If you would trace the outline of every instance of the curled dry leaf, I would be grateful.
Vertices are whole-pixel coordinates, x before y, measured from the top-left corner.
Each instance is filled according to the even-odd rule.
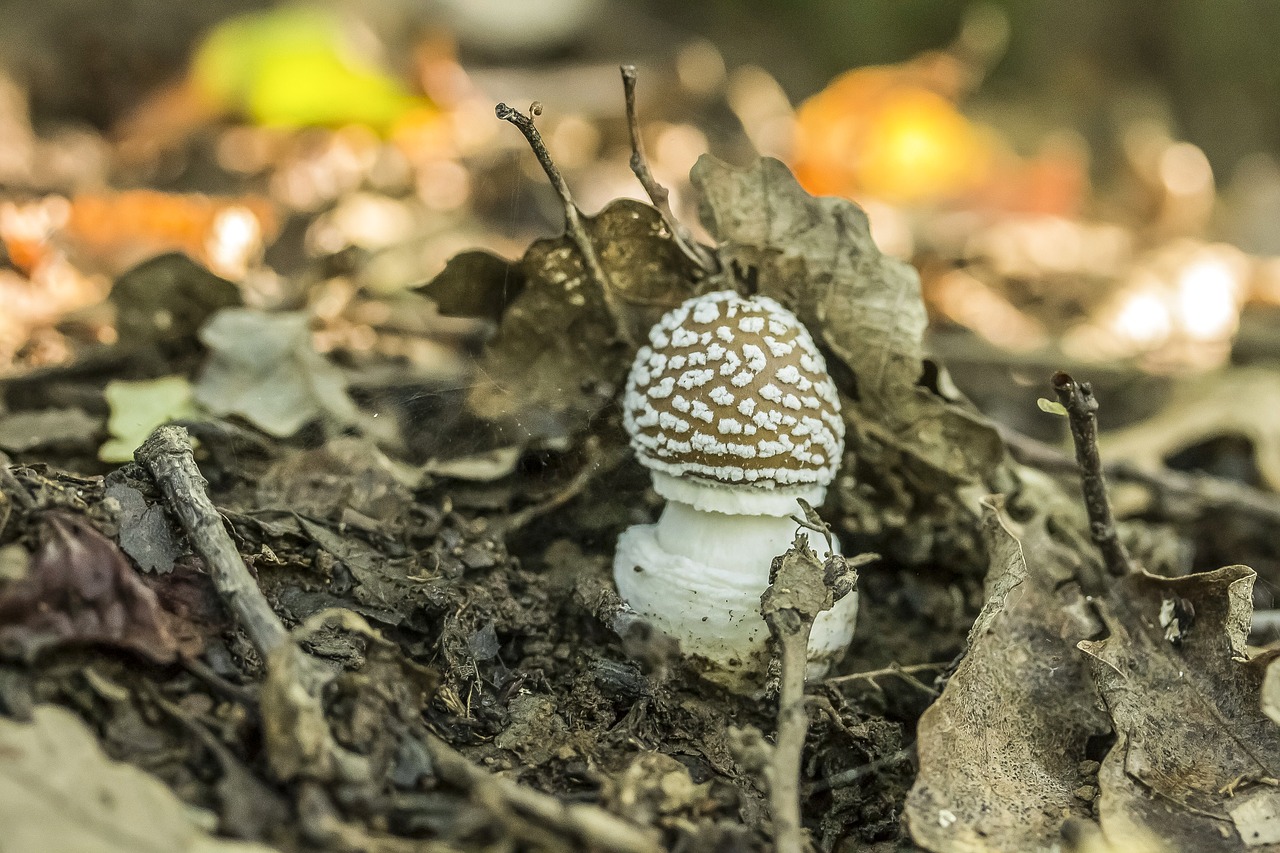
[[[33,556],[27,575],[0,590],[0,640],[15,644],[28,657],[46,646],[64,643],[98,643],[131,649],[157,662],[171,662],[177,654],[177,644],[168,628],[155,594],[143,584],[118,546],[83,519],[63,512],[50,512],[42,519],[39,544]]]
[[[1070,557],[1052,545],[1039,516],[1017,537],[994,503],[984,506],[984,535],[991,560],[987,583],[987,601],[971,633],[969,650],[937,701],[923,714],[918,727],[919,774],[905,806],[910,831],[917,844],[940,853],[1047,850],[1060,842],[1060,828],[1067,817],[1089,817],[1089,805],[1074,793],[1085,783],[1080,768],[1088,738],[1109,730],[1089,683],[1085,663],[1070,643],[1090,634],[1094,626],[1079,614],[1085,600],[1071,579]]]
[[[640,340],[660,315],[693,293],[696,271],[677,247],[656,209],[633,200],[618,200],[584,222],[608,280],[604,285],[591,279],[573,242],[563,236],[535,241],[520,262],[509,263],[477,251],[460,255],[420,291],[435,301],[443,314],[487,318],[500,323],[479,360],[482,373],[470,394],[470,406],[479,417],[506,425],[510,440],[558,438],[573,433],[612,400],[627,371],[633,350],[628,341]]]
[[[1252,660],[1245,659],[1255,572],[1244,566],[1229,567],[1174,579],[1137,574],[1122,578],[1098,607],[1108,632],[1106,639],[1081,642],[1093,679],[1113,721],[1117,739],[1098,772],[1102,832],[1110,839],[1141,828],[1157,838],[1170,850],[1280,850],[1280,793],[1274,782],[1280,775],[1280,728],[1262,711],[1261,692],[1266,668],[1274,654]]]
[[[852,373],[853,381],[842,383],[853,404],[845,407],[853,445],[883,444],[900,452],[914,474],[941,488],[981,478],[1001,462],[1004,447],[991,425],[967,404],[949,403],[922,385],[926,317],[917,274],[909,265],[883,255],[872,240],[866,214],[849,200],[810,197],[780,161],[764,157],[751,168],[739,170],[704,155],[693,168],[691,179],[701,195],[700,210],[705,227],[721,242],[718,251],[723,263],[755,283],[760,292],[795,310],[822,346]]]
[[[1191,446],[1213,438],[1231,435],[1243,436],[1252,443],[1256,466],[1263,480],[1271,489],[1280,491],[1280,385],[1272,367],[1245,367],[1228,369],[1179,384],[1161,410],[1150,418],[1123,430],[1102,435],[1101,443],[1104,454],[1110,458],[1128,460],[1145,467],[1161,468],[1167,458]]]

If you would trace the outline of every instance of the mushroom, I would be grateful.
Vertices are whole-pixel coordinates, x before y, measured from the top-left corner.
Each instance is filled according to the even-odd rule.
[[[760,597],[768,587],[772,558],[790,548],[796,532],[797,498],[820,506],[842,456],[844,429],[837,390],[808,331],[793,314],[772,299],[723,291],[691,298],[661,318],[634,359],[624,397],[624,421],[639,461],[651,470],[655,491],[667,501],[658,523],[632,526],[620,535],[613,567],[620,596],[653,626],[679,641],[686,656],[705,660],[704,676],[732,688],[748,690],[763,683],[769,632],[760,611]],[[808,676],[820,677],[851,641],[857,610],[857,595],[850,593],[817,618],[810,639]],[[819,553],[825,543],[810,542]]]

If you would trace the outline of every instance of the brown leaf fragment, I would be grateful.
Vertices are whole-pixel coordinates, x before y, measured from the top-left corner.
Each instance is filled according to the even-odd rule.
[[[485,318],[498,323],[512,302],[523,292],[526,282],[520,263],[513,263],[485,251],[474,250],[460,253],[449,260],[444,269],[430,282],[416,289],[434,301],[443,316]]]
[[[184,658],[195,658],[203,653],[211,640],[220,636],[230,627],[227,614],[208,573],[196,567],[200,565],[199,557],[189,556],[176,563],[174,570],[169,573],[143,576],[142,580],[156,595],[167,627]]]
[[[1273,490],[1280,490],[1280,385],[1271,366],[1231,368],[1178,383],[1162,408],[1149,418],[1122,430],[1102,435],[1101,446],[1105,457],[1129,461],[1145,468],[1162,469],[1165,459],[1206,440],[1223,436],[1242,436],[1251,443],[1258,471],[1266,485]]]
[[[1260,695],[1269,657],[1245,660],[1255,573],[1245,566],[1233,566],[1174,579],[1138,573],[1119,580],[1098,608],[1109,633],[1107,638],[1078,644],[1088,656],[1092,678],[1112,718],[1117,738],[1099,772],[1099,816],[1104,835],[1144,828],[1171,850],[1280,850],[1280,841],[1261,841],[1277,832],[1258,810],[1280,805],[1273,788],[1254,788],[1257,783],[1280,777],[1280,731],[1262,710]]]
[[[334,428],[345,428],[359,422],[359,412],[346,390],[346,379],[338,368],[315,350],[308,327],[309,317],[303,312],[269,312],[252,309],[230,308],[216,313],[200,330],[199,337],[211,352],[194,390],[198,404],[219,416],[238,415],[271,435],[282,438],[291,436],[307,423],[317,419]]]
[[[174,661],[178,646],[168,629],[156,595],[143,584],[119,548],[84,519],[64,512],[51,512],[43,516],[38,544],[27,576],[0,590],[0,643],[12,643],[28,658],[47,646],[65,643],[98,643],[134,650],[159,663]]]
[[[1090,807],[1076,793],[1086,781],[1080,770],[1088,737],[1108,731],[1089,684],[1085,664],[1070,642],[1088,635],[1093,627],[1077,613],[1084,599],[1075,585],[1059,582],[1067,570],[1037,516],[1015,537],[1012,523],[989,501],[984,509],[984,532],[991,561],[987,584],[988,600],[970,637],[970,648],[936,703],[925,712],[918,725],[919,774],[906,802],[907,824],[916,843],[938,853],[1047,850],[1061,844],[1060,830],[1065,819],[1089,817]]]
[[[141,263],[122,274],[112,287],[110,299],[117,309],[117,324],[121,342],[130,348],[156,342],[177,342],[191,339],[208,319],[219,310],[240,306],[242,298],[239,288],[233,283],[216,275],[183,254],[174,252],[159,255]]]
[[[24,411],[0,415],[0,449],[16,453],[23,453],[38,449],[60,448],[64,450],[70,448],[82,449],[92,445],[95,438],[102,430],[103,424],[101,419],[89,415],[77,408],[51,408],[34,411]]]
[[[498,319],[498,328],[480,356],[481,373],[468,401],[477,417],[506,425],[511,441],[562,437],[581,429],[591,417],[610,402],[624,378],[633,352],[626,340],[641,340],[661,314],[693,294],[696,271],[673,241],[658,211],[646,204],[626,199],[615,201],[595,216],[583,219],[609,283],[603,288],[587,273],[577,248],[564,236],[539,240],[531,245],[522,260],[505,268],[497,258],[462,255],[419,291],[437,301],[442,312]]]

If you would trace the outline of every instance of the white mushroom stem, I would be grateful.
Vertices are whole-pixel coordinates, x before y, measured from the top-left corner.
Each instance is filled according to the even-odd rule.
[[[711,665],[703,673],[710,680],[747,692],[760,688],[768,657],[768,629],[760,612],[760,597],[768,587],[771,561],[791,546],[798,524],[782,515],[746,515],[703,510],[683,501],[669,501],[657,524],[633,526],[620,536],[615,561],[615,579],[622,598],[653,626],[677,640],[686,655],[704,659]],[[819,678],[843,653],[852,638],[857,609],[857,594],[848,595],[816,620],[809,644],[809,678]],[[826,551],[826,543],[814,534],[809,544],[821,555]]]

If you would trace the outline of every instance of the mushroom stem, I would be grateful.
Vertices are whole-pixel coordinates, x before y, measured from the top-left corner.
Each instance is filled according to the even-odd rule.
[[[711,662],[703,676],[732,689],[749,692],[760,687],[769,656],[767,642],[770,634],[759,610],[760,595],[768,588],[772,558],[790,548],[798,529],[795,520],[782,516],[734,514],[703,510],[690,503],[669,500],[657,524],[633,526],[621,535],[615,560],[615,579],[621,596],[649,623],[680,643],[683,653]],[[857,594],[850,594],[817,617],[808,645],[807,677],[819,679],[842,654],[851,639],[857,612]],[[815,533],[805,532],[811,547],[826,552],[826,542]],[[838,554],[839,542],[832,540]]]

